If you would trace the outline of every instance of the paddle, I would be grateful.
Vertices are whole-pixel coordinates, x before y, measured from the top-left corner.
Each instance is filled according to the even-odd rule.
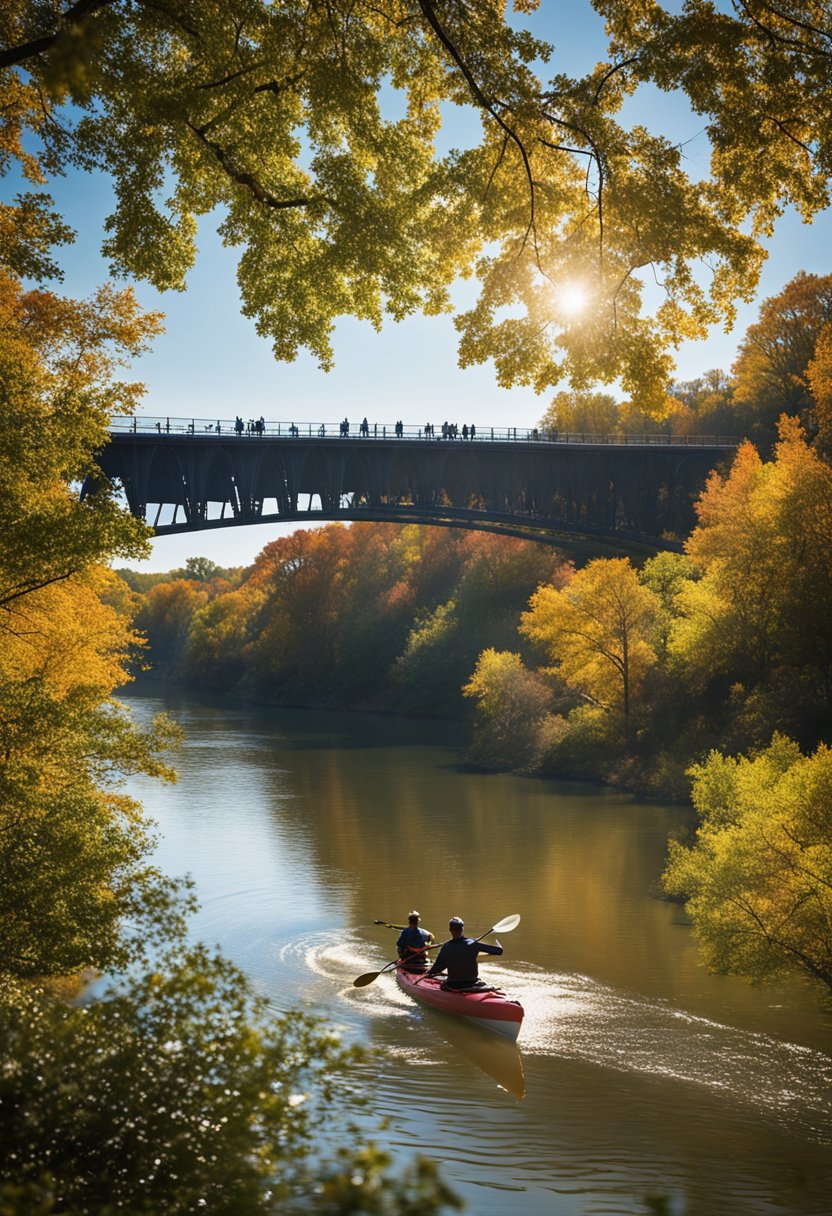
[[[394,924],[381,920],[373,920],[373,924],[383,926],[392,929],[402,930],[409,926]]]
[[[353,982],[353,986],[360,987],[367,986],[373,982],[382,974],[400,965],[403,960],[396,959],[378,971],[366,973],[356,978]],[[519,914],[514,914],[506,918],[474,940],[478,941],[491,934],[497,932],[504,933],[509,932],[516,928],[521,918]],[[425,947],[426,950],[439,948],[442,943],[434,943]]]
[[[506,933],[512,931],[519,925],[521,918],[520,914],[512,914],[499,922],[490,929],[478,937],[474,939],[476,943],[492,933]],[[419,984],[425,976],[423,975],[416,980],[414,986]]]
[[[353,986],[358,987],[367,986],[382,974],[403,964],[407,960],[403,959],[397,959],[383,967],[381,970],[362,974],[353,981]],[[439,949],[442,943],[430,943],[424,946],[424,950]]]

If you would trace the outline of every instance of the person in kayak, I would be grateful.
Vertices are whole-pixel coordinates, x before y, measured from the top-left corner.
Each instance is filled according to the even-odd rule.
[[[397,941],[397,951],[405,969],[410,972],[422,973],[426,970],[428,961],[427,954],[424,947],[434,941],[434,935],[419,926],[420,916],[419,911],[412,911],[408,916],[408,925],[402,931]]]
[[[448,921],[452,939],[443,944],[427,975],[434,976],[446,971],[447,977],[443,986],[450,989],[467,989],[480,987],[477,957],[479,953],[494,955],[502,955],[503,949],[498,941],[493,945],[464,936],[464,923],[461,918],[454,916]]]

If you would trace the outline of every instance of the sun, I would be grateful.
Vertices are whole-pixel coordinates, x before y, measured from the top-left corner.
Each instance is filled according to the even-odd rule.
[[[585,286],[577,281],[563,283],[556,291],[556,297],[558,308],[565,317],[570,318],[578,317],[587,308],[589,301],[589,295]]]

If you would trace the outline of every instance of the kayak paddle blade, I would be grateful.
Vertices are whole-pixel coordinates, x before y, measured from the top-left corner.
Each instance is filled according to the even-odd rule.
[[[365,973],[358,977],[353,982],[353,986],[358,987],[362,987],[367,986],[373,982],[382,973],[379,971],[374,971],[376,972]]]
[[[521,918],[520,914],[512,914],[499,922],[491,929],[490,933],[506,933],[512,931],[519,925]]]

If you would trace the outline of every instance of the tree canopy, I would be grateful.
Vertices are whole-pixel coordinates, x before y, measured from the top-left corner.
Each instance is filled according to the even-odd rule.
[[[480,297],[456,317],[463,365],[493,359],[500,383],[547,387],[568,374],[576,384],[616,379],[654,410],[663,409],[673,345],[733,316],[734,302],[753,293],[762,253],[743,221],[764,233],[785,204],[794,203],[808,218],[828,202],[829,39],[816,0],[773,7],[758,0],[729,16],[694,0],[677,16],[633,0],[595,0],[612,33],[608,58],[578,79],[521,25],[534,0],[517,0],[510,21],[497,0],[332,0],[324,5],[243,0],[195,5],[186,0],[131,5],[122,0],[77,0],[71,5],[11,0],[0,18],[0,169],[16,163],[33,186],[0,212],[0,250],[17,273],[42,274],[55,270],[49,246],[69,236],[41,187],[49,175],[74,168],[110,174],[117,197],[103,246],[116,272],[143,277],[162,289],[181,289],[194,258],[197,220],[216,210],[224,242],[240,249],[238,276],[243,310],[286,360],[306,346],[328,368],[334,319],[346,312],[380,326],[383,316],[449,309],[451,285],[458,276],[477,275]],[[621,107],[643,81],[685,91],[693,108],[709,117],[713,156],[709,180],[687,176],[680,148],[661,135],[627,123]],[[437,152],[437,134],[444,116],[459,106],[473,108],[482,120],[482,139],[473,147]],[[643,276],[661,283],[660,303],[644,306]],[[587,306],[574,312],[576,292]]]
[[[693,769],[693,799],[701,821],[694,845],[673,844],[664,880],[667,891],[687,898],[696,933],[713,968],[760,981],[797,969],[832,990],[832,754],[826,746],[806,758],[793,742],[776,735],[768,749],[750,758],[729,758],[715,752]]]

